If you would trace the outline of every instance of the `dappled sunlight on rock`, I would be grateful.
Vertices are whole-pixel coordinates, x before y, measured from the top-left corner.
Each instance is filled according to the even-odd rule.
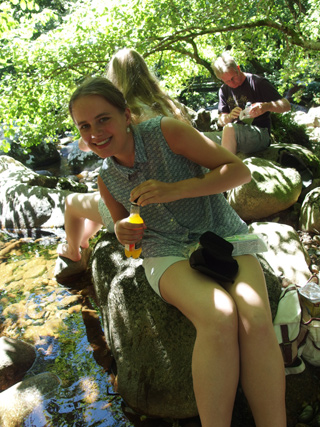
[[[252,176],[252,180],[248,183],[233,189],[228,192],[228,201],[244,221],[253,220],[257,220],[271,215],[288,208],[298,200],[302,187],[301,175],[294,169],[289,168],[285,169],[281,168],[275,162],[255,157],[244,159],[244,161],[251,171]]]
[[[251,232],[263,235],[270,249],[270,250],[259,255],[259,256],[267,261],[271,266],[278,277],[285,277],[293,283],[299,284],[300,286],[304,285],[309,278],[311,274],[309,267],[310,263],[310,259],[303,247],[300,241],[298,233],[291,227],[287,225],[269,222],[259,222],[255,223],[252,223],[249,228]]]
[[[301,208],[301,211],[299,220],[299,224],[302,230],[307,231],[318,233],[320,232],[320,188],[318,187],[309,192],[306,196]]]

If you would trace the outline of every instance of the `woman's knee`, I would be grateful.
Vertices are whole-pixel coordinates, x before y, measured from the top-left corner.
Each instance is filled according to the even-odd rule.
[[[247,334],[265,336],[271,331],[273,331],[273,327],[272,322],[269,311],[263,307],[256,307],[250,306],[245,313],[241,315],[241,322],[245,329]]]
[[[197,332],[203,332],[215,339],[219,339],[219,337],[223,339],[227,336],[231,337],[233,334],[238,334],[238,315],[236,306],[231,298],[226,295],[223,299],[226,301],[221,301],[221,304],[212,305],[212,307],[200,308],[197,315],[196,321],[194,322]]]
[[[73,212],[78,215],[78,213],[80,217],[81,211],[81,210],[86,209],[91,209],[91,204],[93,207],[93,204],[97,205],[98,203],[98,196],[96,196],[96,193],[73,193],[66,196],[65,201],[65,207],[69,212]]]
[[[72,215],[76,214],[79,209],[79,197],[78,193],[72,193],[74,194],[69,194],[65,199],[65,211],[71,215]],[[84,195],[82,194],[81,194],[80,197]]]

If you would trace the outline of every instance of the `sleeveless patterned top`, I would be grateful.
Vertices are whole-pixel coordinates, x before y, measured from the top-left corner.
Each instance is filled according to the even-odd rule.
[[[248,229],[246,224],[231,207],[222,194],[183,199],[169,203],[159,204],[151,204],[141,208],[141,215],[147,227],[142,242],[142,257],[167,256],[187,256],[191,248],[198,243],[200,235],[209,230],[222,237],[247,233]],[[130,204],[129,199],[131,190],[146,180],[153,179],[168,183],[204,175],[209,170],[183,157],[172,152],[161,131],[161,117],[156,117],[133,127],[133,133],[135,145],[135,161],[132,169],[118,164],[112,157],[105,159],[100,170],[100,176],[114,198],[130,212]]]

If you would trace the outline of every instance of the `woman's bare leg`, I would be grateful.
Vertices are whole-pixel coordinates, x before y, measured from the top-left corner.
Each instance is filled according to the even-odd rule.
[[[80,246],[87,247],[89,238],[99,230],[103,225],[101,217],[98,210],[98,204],[100,197],[100,193],[96,192],[97,193],[77,193],[66,196],[65,207],[65,227],[67,244],[59,245],[57,250],[59,255],[70,259],[73,261],[78,261],[81,259]]]
[[[162,276],[160,280],[160,290],[164,299],[179,309],[195,326],[197,333],[193,353],[192,368],[194,391],[202,427],[225,427],[230,426],[237,387],[239,379],[239,355],[237,311],[234,302],[227,292],[211,278],[196,271],[191,268],[188,261],[180,261],[169,267]]]
[[[102,227],[102,224],[91,220],[89,219],[85,219],[84,226],[84,230],[81,242],[80,243],[80,247],[84,248],[88,248],[89,246],[89,242],[90,238],[94,236]]]
[[[286,427],[285,390],[285,375],[283,359],[274,331],[265,281],[263,272],[257,259],[249,255],[237,257],[239,265],[239,273],[234,284],[226,287],[235,301],[239,315],[239,333],[240,355],[241,364],[240,369],[241,384],[250,405],[257,427]]]

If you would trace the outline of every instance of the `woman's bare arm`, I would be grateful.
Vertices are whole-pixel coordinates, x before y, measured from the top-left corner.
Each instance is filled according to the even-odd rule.
[[[100,193],[103,200],[109,210],[114,222],[115,228],[115,233],[120,243],[124,244],[133,244],[141,240],[143,236],[144,231],[146,227],[145,224],[133,224],[128,221],[129,213],[122,204],[115,200],[107,188],[100,176],[98,176],[98,184]]]
[[[165,183],[154,180],[148,180],[136,187],[131,193],[131,201],[139,198],[138,203],[143,206],[152,203],[165,203],[185,198],[190,198],[220,193],[251,181],[251,174],[249,168],[236,156],[200,133],[192,127],[171,118],[162,118],[161,125],[163,134],[169,146],[174,153],[181,155],[200,165],[210,169],[210,172],[202,176],[184,180],[173,183]]]

